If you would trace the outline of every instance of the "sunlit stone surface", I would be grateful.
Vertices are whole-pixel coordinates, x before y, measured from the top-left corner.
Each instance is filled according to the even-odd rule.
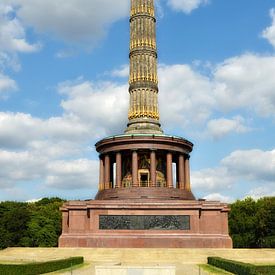
[[[153,266],[154,267],[147,266],[149,267],[139,266],[141,267],[133,266],[96,266],[95,269],[95,274],[98,275],[149,275],[176,275],[176,267],[174,266],[163,267],[159,267]]]

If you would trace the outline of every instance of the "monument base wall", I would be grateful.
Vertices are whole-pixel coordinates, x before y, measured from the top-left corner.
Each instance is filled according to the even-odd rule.
[[[86,247],[131,248],[228,248],[232,248],[232,241],[228,233],[228,213],[229,209],[227,205],[219,202],[198,201],[194,200],[190,201],[170,200],[152,201],[146,199],[142,200],[110,200],[72,201],[65,203],[62,208],[62,223],[63,232],[59,239],[59,247]]]
[[[182,235],[178,234],[173,236],[166,235],[155,235],[149,233],[144,236],[144,234],[124,235],[114,235],[116,234],[108,235],[104,234],[92,235],[92,236],[88,234],[84,235],[68,235],[64,234],[60,237],[59,242],[59,247],[86,247],[109,248],[232,248],[232,243],[231,238],[225,235],[196,235],[192,234],[186,235]]]

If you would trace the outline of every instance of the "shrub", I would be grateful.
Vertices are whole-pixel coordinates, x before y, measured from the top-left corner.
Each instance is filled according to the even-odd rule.
[[[68,268],[75,265],[84,263],[83,262],[83,257],[74,257],[70,258],[45,262],[32,263],[24,264],[0,264],[0,274],[11,275],[31,275],[42,274],[51,272],[62,269]]]
[[[218,257],[208,257],[208,264],[218,267],[233,273],[238,274],[246,275],[255,274],[251,272],[254,266],[250,264],[243,263],[225,259]]]
[[[208,264],[218,267],[235,274],[246,275],[254,275],[275,274],[275,265],[265,266],[256,266],[251,264],[225,259],[218,257],[208,257]]]

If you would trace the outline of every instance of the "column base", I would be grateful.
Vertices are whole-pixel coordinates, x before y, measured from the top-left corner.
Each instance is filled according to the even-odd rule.
[[[124,133],[127,134],[137,134],[141,133],[152,134],[163,134],[163,131],[160,126],[161,126],[159,122],[151,119],[145,118],[140,118],[142,119],[137,119],[129,121],[129,122],[127,125],[127,127]]]

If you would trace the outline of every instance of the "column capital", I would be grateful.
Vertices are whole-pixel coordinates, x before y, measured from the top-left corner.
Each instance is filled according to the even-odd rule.
[[[188,160],[190,159],[190,155],[189,154],[185,154],[185,159],[189,159]]]

